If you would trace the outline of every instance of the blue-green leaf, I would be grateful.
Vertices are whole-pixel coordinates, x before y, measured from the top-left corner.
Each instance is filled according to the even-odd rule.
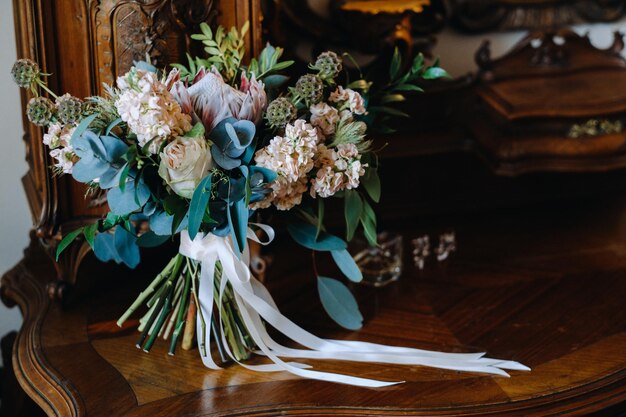
[[[363,277],[361,271],[356,263],[353,258],[347,250],[343,249],[344,250],[339,250],[331,251],[331,254],[335,262],[344,275],[349,279],[354,282],[358,282],[362,281]]]
[[[139,248],[136,243],[137,237],[133,234],[129,232],[124,228],[118,226],[115,231],[114,240],[116,250],[122,262],[132,269],[133,269],[139,264],[140,258]]]
[[[159,246],[172,238],[170,236],[162,235],[158,235],[152,231],[148,231],[140,236],[137,240],[136,243],[139,247],[143,247],[150,248]]]
[[[335,279],[319,276],[318,279],[318,290],[322,304],[324,308],[331,318],[341,326],[350,330],[359,330],[362,326],[363,318],[360,312],[355,298],[345,285]]]
[[[105,131],[105,135],[107,136],[110,135],[112,130],[121,123],[122,123],[122,119],[121,118],[117,118],[109,124]]]
[[[265,184],[266,183],[270,183],[274,181],[277,177],[277,173],[267,168],[258,166],[251,166],[249,167],[251,176],[255,174],[256,173],[261,173],[263,176]]]
[[[241,254],[244,251],[246,243],[248,219],[248,210],[244,199],[241,199],[227,206],[227,216],[230,229],[231,235],[235,249]]]
[[[94,114],[87,117],[81,121],[74,131],[70,140],[70,142],[75,148],[75,141],[82,136],[89,126],[98,116],[98,114]]]
[[[123,191],[120,187],[113,187],[108,193],[107,200],[112,213],[119,215],[125,215],[133,212],[141,208],[148,200],[150,196],[150,189],[144,184],[142,178],[137,186],[137,181],[128,181]]]
[[[292,223],[287,226],[287,229],[292,238],[299,244],[309,249],[320,251],[328,251],[346,249],[347,245],[345,241],[331,234],[321,231],[318,236],[317,232],[317,227],[310,224],[302,223]]]
[[[196,236],[202,223],[202,220],[207,209],[211,193],[212,179],[212,175],[208,174],[197,186],[193,194],[189,209],[189,218],[188,227],[189,237],[193,240]]]
[[[94,253],[99,260],[103,262],[107,262],[112,260],[117,263],[121,263],[122,261],[118,253],[116,248],[114,239],[114,235],[110,233],[100,233],[96,235],[94,242]]]
[[[263,76],[263,81],[267,89],[274,89],[279,87],[286,83],[289,79],[289,77],[284,75],[274,74],[276,75],[271,75],[264,77]]]

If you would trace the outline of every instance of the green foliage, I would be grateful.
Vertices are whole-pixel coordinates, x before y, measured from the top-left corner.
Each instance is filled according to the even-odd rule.
[[[276,73],[285,69],[294,64],[293,60],[280,61],[285,49],[279,47],[275,47],[267,43],[265,47],[261,52],[258,59],[252,58],[247,69],[248,75],[255,75],[256,78],[260,80],[264,79],[269,88],[274,88],[279,87],[282,83],[286,82],[288,78],[280,75],[279,78],[270,79],[270,77],[276,77]]]
[[[65,235],[57,247],[56,254],[56,261],[58,261],[61,253],[83,232],[84,228],[80,227]]]
[[[423,54],[418,54],[408,66],[404,67],[399,50],[396,48],[391,60],[388,73],[388,81],[379,88],[371,89],[365,80],[358,80],[351,83],[352,88],[368,87],[369,94],[368,119],[368,124],[380,133],[391,133],[395,130],[387,125],[393,118],[402,117],[408,117],[409,115],[395,107],[399,103],[406,101],[406,93],[416,93],[423,92],[421,85],[423,80],[433,80],[451,77],[439,64],[438,59],[431,65],[427,67]]]
[[[363,209],[363,201],[357,190],[346,190],[344,202],[346,226],[346,238],[349,242],[353,238],[359,223]]]
[[[211,68],[213,65],[224,77],[227,83],[234,84],[239,73],[245,52],[245,43],[244,39],[249,29],[249,22],[246,22],[239,31],[234,27],[228,32],[220,25],[214,33],[208,24],[202,23],[200,27],[202,33],[191,35],[192,39],[201,41],[205,46],[205,51],[209,57],[205,59],[196,58],[195,63],[196,69],[200,67]]]

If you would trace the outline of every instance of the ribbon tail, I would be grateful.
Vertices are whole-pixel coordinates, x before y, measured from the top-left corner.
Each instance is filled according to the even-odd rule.
[[[214,361],[211,354],[211,331],[210,327],[212,318],[214,299],[214,278],[216,257],[208,255],[201,263],[201,273],[197,293],[199,303],[196,322],[196,331],[198,346],[200,350],[203,363],[207,368],[216,370],[221,369]]]

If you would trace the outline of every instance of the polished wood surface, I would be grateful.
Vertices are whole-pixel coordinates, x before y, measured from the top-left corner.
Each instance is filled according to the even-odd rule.
[[[295,250],[288,242],[277,242],[273,249],[276,261],[269,273],[269,284],[282,310],[300,324],[322,336],[448,351],[487,351],[490,356],[521,361],[532,368],[532,373],[513,372],[511,378],[496,377],[424,368],[341,362],[315,363],[316,368],[389,380],[406,380],[405,384],[383,389],[366,389],[301,379],[285,373],[261,375],[233,365],[221,371],[204,370],[196,350],[178,352],[174,358],[167,355],[166,343],[157,343],[149,355],[134,347],[136,321],[117,329],[115,320],[158,265],[148,266],[133,274],[95,264],[80,271],[90,276],[93,288],[65,308],[48,300],[44,284],[53,277],[53,269],[34,245],[23,262],[3,277],[3,299],[18,302],[26,319],[15,345],[13,365],[21,385],[49,415],[70,416],[193,416],[346,415],[355,416],[378,415],[460,416],[475,415],[526,416],[603,414],[616,415],[626,400],[626,221],[626,200],[608,198],[542,204],[513,210],[435,217],[399,226],[407,239],[425,232],[436,233],[451,228],[457,232],[459,252],[443,264],[430,259],[424,271],[415,270],[407,257],[401,281],[383,289],[354,288],[367,321],[361,332],[340,331],[326,318],[316,298],[306,251]]]

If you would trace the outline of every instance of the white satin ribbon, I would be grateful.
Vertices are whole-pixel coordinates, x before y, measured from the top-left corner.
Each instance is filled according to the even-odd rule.
[[[531,370],[518,362],[486,358],[484,353],[447,353],[383,345],[364,342],[321,339],[303,329],[281,314],[267,289],[251,275],[249,268],[249,254],[247,247],[240,260],[236,254],[229,238],[199,234],[191,241],[186,230],[181,232],[180,254],[201,263],[201,273],[198,291],[199,308],[205,321],[207,330],[203,333],[200,317],[196,320],[198,343],[204,365],[211,369],[221,369],[211,357],[210,350],[211,335],[210,328],[214,301],[220,306],[228,282],[232,287],[236,303],[246,327],[259,349],[259,353],[271,359],[274,364],[262,365],[250,365],[237,361],[229,348],[222,326],[221,308],[219,308],[220,336],[227,354],[236,362],[248,369],[261,372],[287,371],[302,377],[366,387],[382,387],[397,384],[404,381],[390,382],[311,370],[309,365],[284,361],[280,358],[323,359],[425,366],[451,370],[486,373],[509,376],[505,370]],[[263,320],[289,338],[308,349],[296,349],[283,346],[274,341],[267,332]],[[269,244],[274,239],[274,231],[269,225],[253,224],[267,234],[267,240],[261,241],[250,228],[246,237],[263,245]],[[218,300],[214,300],[214,283],[215,265],[218,260],[223,265]]]

